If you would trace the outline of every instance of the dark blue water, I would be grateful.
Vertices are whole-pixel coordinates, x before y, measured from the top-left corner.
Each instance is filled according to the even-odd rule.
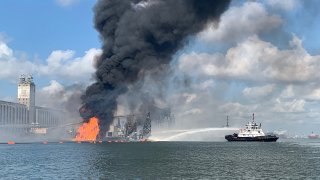
[[[134,143],[95,144],[85,143],[79,144],[73,143],[55,144],[51,143],[47,144],[18,144],[12,145],[0,144],[0,170],[1,178],[8,179],[35,179],[39,178],[50,179],[154,179],[278,179],[282,178],[289,179],[320,179],[320,141],[309,141],[305,140],[294,142],[258,143],[201,142],[168,142]]]

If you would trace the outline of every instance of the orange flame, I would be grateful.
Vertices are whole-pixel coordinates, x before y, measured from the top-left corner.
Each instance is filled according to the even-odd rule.
[[[84,123],[78,128],[76,136],[74,139],[74,141],[80,142],[83,141],[96,141],[97,136],[99,132],[99,127],[98,122],[99,124],[99,119],[95,117],[91,117],[88,123]]]

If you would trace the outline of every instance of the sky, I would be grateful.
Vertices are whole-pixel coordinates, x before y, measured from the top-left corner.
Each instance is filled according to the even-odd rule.
[[[92,64],[92,57],[98,53],[100,45],[98,34],[93,27],[93,13],[92,9],[96,1],[67,0],[51,1],[13,1],[5,0],[0,2],[0,47],[1,51],[0,56],[0,64],[2,71],[0,74],[1,98],[15,100],[16,94],[16,83],[20,74],[33,74],[39,89],[50,84],[50,81],[58,81],[65,84],[70,84],[73,82],[85,82],[92,77],[89,75],[94,71]],[[68,65],[68,68],[63,65]]]
[[[261,121],[268,131],[283,129],[293,134],[307,134],[313,131],[320,133],[320,84],[319,80],[320,56],[320,37],[318,32],[320,28],[320,2],[316,0],[303,1],[295,0],[268,0],[264,1],[233,1],[230,7],[222,16],[218,26],[211,24],[200,33],[190,38],[190,42],[174,56],[174,60],[171,65],[174,71],[172,79],[188,79],[188,87],[179,86],[172,81],[168,82],[166,101],[170,101],[178,121],[186,121],[189,126],[221,126],[224,122],[225,116],[229,115],[231,123],[241,126],[250,118],[252,113],[256,113],[257,121]],[[39,94],[37,105],[49,105],[47,98],[58,98],[57,94],[63,94],[62,101],[67,101],[73,87],[85,87],[93,82],[94,64],[95,57],[101,54],[99,35],[94,28],[93,21],[93,8],[96,1],[92,0],[27,0],[23,1],[11,0],[1,0],[0,8],[0,100],[16,101],[17,83],[20,74],[33,74]]]

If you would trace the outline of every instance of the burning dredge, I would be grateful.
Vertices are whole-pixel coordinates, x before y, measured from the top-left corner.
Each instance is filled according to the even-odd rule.
[[[110,142],[113,141],[118,142],[118,141],[122,142],[141,141],[147,141],[151,133],[151,122],[150,111],[147,115],[145,120],[142,126],[138,119],[133,115],[118,116],[114,116],[114,118],[117,118],[117,123],[110,126],[110,130],[107,133],[105,137],[99,137],[99,119],[95,117],[91,118],[88,122],[83,124],[79,127],[74,141],[81,142],[86,141],[84,142],[106,141]]]
[[[146,116],[146,117],[143,123],[137,115],[116,116],[114,117],[118,120],[111,125],[110,129],[107,133],[105,139],[108,141],[147,141],[151,134],[151,120],[150,111]]]
[[[82,124],[78,129],[75,137],[73,140],[78,142],[87,141],[91,142],[96,141],[107,141],[111,142],[115,141],[119,142],[144,141],[148,141],[152,131],[152,127],[157,128],[166,128],[171,127],[175,124],[175,120],[174,116],[171,112],[170,108],[161,108],[154,106],[149,106],[147,112],[149,113],[141,114],[117,115],[113,116],[113,121],[106,132],[99,132],[104,130],[100,128],[100,119],[95,117],[91,118],[88,122]],[[101,134],[106,134],[102,136]]]

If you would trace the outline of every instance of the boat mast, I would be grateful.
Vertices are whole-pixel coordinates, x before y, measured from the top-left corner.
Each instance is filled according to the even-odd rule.
[[[227,117],[227,123],[226,127],[229,127],[228,120],[228,115]]]
[[[253,115],[253,120],[252,118],[253,121],[252,122],[254,123],[254,112]]]

